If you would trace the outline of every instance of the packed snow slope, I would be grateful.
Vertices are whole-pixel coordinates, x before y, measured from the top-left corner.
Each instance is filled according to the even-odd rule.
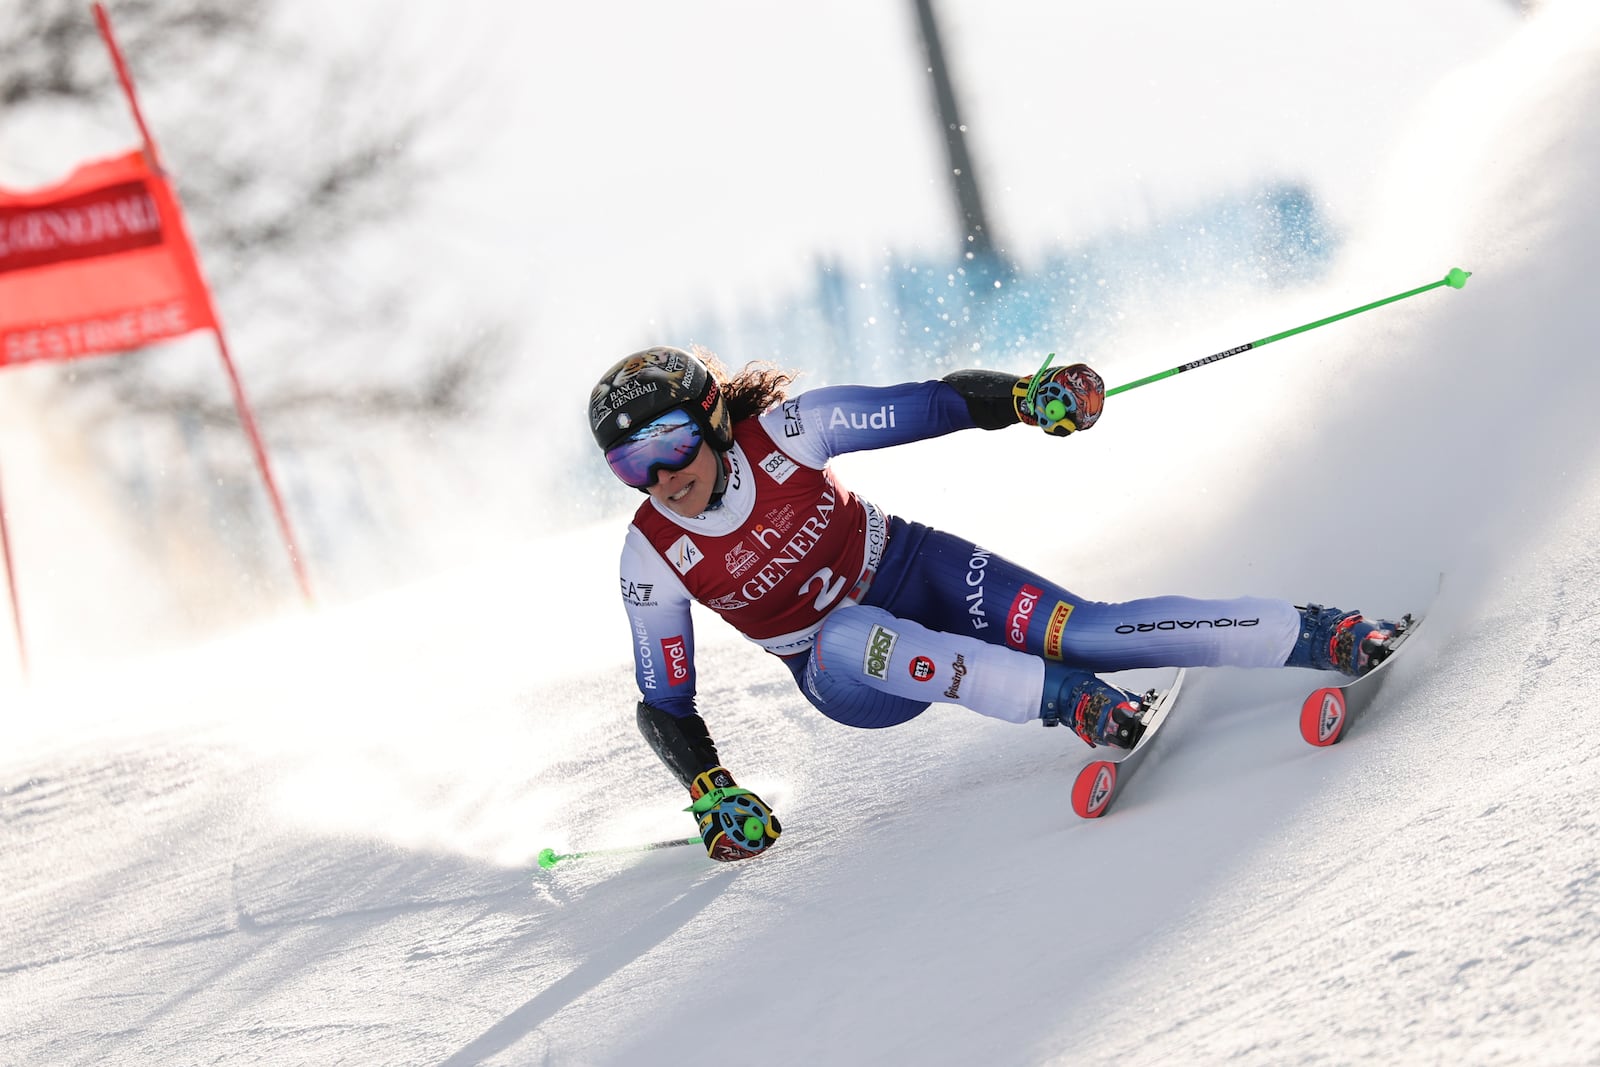
[[[0,727],[0,1063],[27,1065],[738,1063],[1596,1063],[1600,1058],[1600,749],[1591,700],[1600,655],[1600,470],[1595,425],[1600,143],[1600,16],[1589,3],[1557,4],[1491,59],[1450,79],[1422,110],[1337,277],[1314,293],[1218,308],[1180,335],[1130,337],[1113,383],[1431,281],[1460,265],[1473,279],[1113,399],[1095,431],[1063,441],[1028,432],[972,433],[842,462],[846,482],[883,506],[965,533],[1106,600],[1165,592],[1284,595],[1389,613],[1429,608],[1430,622],[1392,674],[1381,710],[1336,749],[1314,752],[1299,740],[1293,715],[1313,673],[1197,670],[1165,753],[1106,820],[1076,821],[1065,790],[1087,753],[1067,731],[1010,726],[943,706],[888,732],[850,732],[808,709],[778,664],[704,619],[702,704],[729,767],[776,805],[788,829],[769,858],[723,867],[687,848],[536,869],[534,855],[688,834],[683,796],[634,732],[627,636],[611,577],[623,517],[424,588],[119,670],[117,675],[17,696]]]

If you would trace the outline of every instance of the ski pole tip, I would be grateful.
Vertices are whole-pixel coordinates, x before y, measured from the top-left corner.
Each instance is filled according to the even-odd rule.
[[[538,865],[543,869],[551,869],[559,862],[559,858],[552,848],[544,848],[538,855]]]
[[[1444,280],[1447,285],[1458,290],[1463,288],[1472,272],[1463,270],[1459,268],[1452,268],[1448,273]]]

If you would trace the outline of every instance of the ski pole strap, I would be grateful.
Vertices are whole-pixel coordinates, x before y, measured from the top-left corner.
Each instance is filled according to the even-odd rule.
[[[694,814],[698,816],[718,806],[726,799],[739,796],[753,795],[751,790],[735,786],[717,788],[703,795],[683,810]]]
[[[1046,357],[1038,371],[1031,378],[1024,397],[1024,402],[1029,411],[1033,413],[1035,418],[1038,418],[1038,413],[1035,407],[1034,402],[1037,391],[1054,357],[1055,353],[1049,353]]]

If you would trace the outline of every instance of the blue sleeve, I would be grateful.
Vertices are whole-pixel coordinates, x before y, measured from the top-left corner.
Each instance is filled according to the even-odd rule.
[[[638,527],[630,525],[621,558],[620,581],[622,599],[630,630],[636,681],[643,701],[676,717],[695,714],[696,680],[694,666],[694,638],[689,595],[676,573],[653,551]]]
[[[792,457],[820,469],[833,455],[883,448],[941,436],[975,426],[965,400],[946,382],[933,380],[879,387],[855,385],[830,386],[811,390],[785,402],[762,416],[766,428]]]

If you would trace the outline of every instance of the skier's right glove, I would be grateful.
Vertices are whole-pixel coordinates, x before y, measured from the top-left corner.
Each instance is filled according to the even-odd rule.
[[[1085,364],[1080,363],[1050,368],[1053,352],[1035,375],[1018,379],[1012,390],[1014,405],[1020,422],[1039,427],[1051,435],[1063,436],[1093,427],[1100,416],[1105,399],[1105,385],[1099,374]]]
[[[715,767],[698,775],[691,784],[690,793],[693,803],[686,809],[696,817],[700,834],[711,860],[734,861],[758,857],[777,840],[781,832],[780,822],[767,804],[751,791],[737,787],[731,775],[725,768]]]

